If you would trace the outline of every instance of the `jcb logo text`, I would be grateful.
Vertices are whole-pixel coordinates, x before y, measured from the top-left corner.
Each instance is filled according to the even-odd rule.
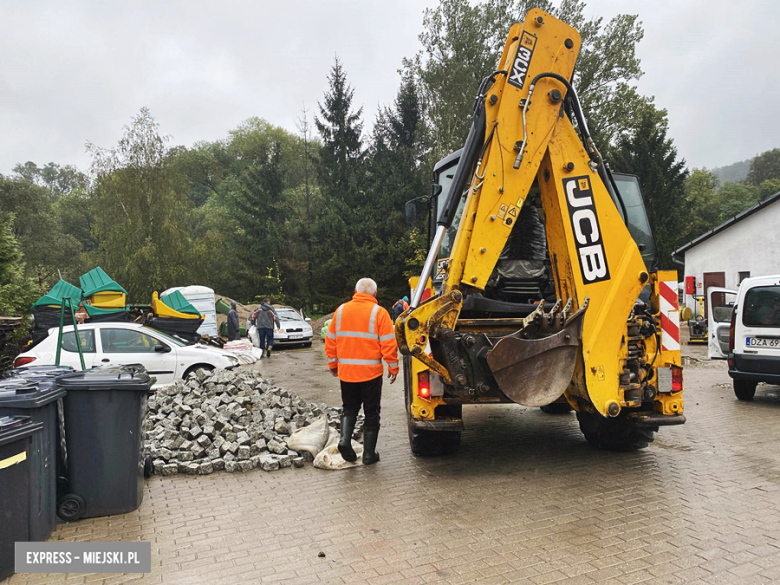
[[[564,180],[564,186],[571,223],[578,253],[583,280],[585,284],[589,284],[606,280],[610,278],[605,252],[589,178],[584,176]]]

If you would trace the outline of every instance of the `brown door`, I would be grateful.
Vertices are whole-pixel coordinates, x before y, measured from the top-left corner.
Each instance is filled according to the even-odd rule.
[[[713,273],[704,273],[703,278],[704,312],[705,320],[708,316],[708,305],[707,301],[708,297],[708,289],[711,287],[725,287],[725,272],[715,272]],[[713,295],[713,303],[717,306],[725,305],[724,293],[717,293]]]

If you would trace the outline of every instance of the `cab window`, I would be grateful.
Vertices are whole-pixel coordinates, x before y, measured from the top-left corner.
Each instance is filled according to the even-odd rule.
[[[157,345],[162,345],[162,343],[154,338],[138,331],[122,329],[101,329],[100,332],[102,347],[104,353],[150,353],[154,352]]]
[[[78,332],[79,341],[81,345],[81,349],[82,353],[95,353],[94,330],[83,330]],[[62,349],[67,352],[78,353],[78,347],[76,341],[76,336],[74,332],[64,332],[62,340]]]
[[[743,324],[746,326],[759,327],[780,327],[780,286],[766,286],[752,288],[746,293],[743,314]]]

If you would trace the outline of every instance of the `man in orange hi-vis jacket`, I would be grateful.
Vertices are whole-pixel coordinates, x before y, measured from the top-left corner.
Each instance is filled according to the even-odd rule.
[[[363,464],[367,465],[375,463],[379,458],[376,447],[380,423],[380,405],[383,369],[382,358],[387,362],[390,384],[394,383],[399,371],[397,345],[392,322],[387,311],[378,305],[376,298],[377,286],[373,279],[363,278],[357,282],[352,300],[338,307],[326,333],[325,348],[330,373],[340,379],[343,408],[340,440],[338,446],[339,452],[346,461],[354,462],[357,458],[351,442],[358,413],[362,404],[365,414]]]

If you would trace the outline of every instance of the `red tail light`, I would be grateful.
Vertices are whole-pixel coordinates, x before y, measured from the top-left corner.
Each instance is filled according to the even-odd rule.
[[[425,371],[418,374],[418,378],[417,391],[418,397],[425,399],[429,399],[431,394],[429,371]]]
[[[731,317],[730,321],[729,334],[729,342],[728,349],[729,347],[729,352],[733,352],[735,345],[735,328],[736,320],[737,308],[738,307],[734,306]]]
[[[13,368],[21,367],[30,363],[36,360],[36,357],[24,356],[20,356],[15,359],[13,363]]]
[[[683,371],[681,367],[676,366],[672,366],[672,392],[681,392],[683,389]]]

